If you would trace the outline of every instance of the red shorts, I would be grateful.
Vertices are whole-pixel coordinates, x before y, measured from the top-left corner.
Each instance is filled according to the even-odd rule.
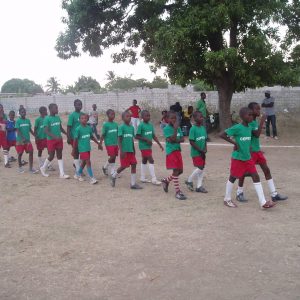
[[[120,161],[121,167],[127,168],[128,167],[132,165],[136,165],[137,163],[137,161],[134,153],[132,152],[125,152],[125,156],[123,159],[120,155]]]
[[[233,177],[238,178],[239,178],[243,177],[246,173],[251,174],[257,173],[257,172],[254,161],[252,159],[245,161],[237,160],[232,158],[231,161],[230,175]]]
[[[12,141],[7,140],[7,145],[10,149],[10,147],[15,147],[16,145],[16,140],[12,140]]]
[[[205,161],[201,156],[197,156],[192,158],[193,160],[193,164],[195,167],[202,168],[200,167],[204,168],[205,164]]]
[[[107,155],[110,157],[118,156],[119,148],[117,145],[112,145],[114,146],[106,146]]]
[[[183,162],[181,152],[177,150],[178,151],[174,151],[166,156],[166,168],[169,169],[178,169],[183,170]]]
[[[33,152],[33,148],[31,143],[25,143],[27,144],[17,145],[16,146],[16,151],[18,154],[22,154],[25,150],[26,153]]]
[[[47,140],[47,148],[49,152],[53,152],[58,149],[63,149],[63,140],[61,139],[55,139],[53,140]]]
[[[79,153],[79,156],[81,160],[89,160],[90,158],[90,151],[86,152],[83,152]]]
[[[6,137],[2,137],[4,138],[0,137],[0,149],[2,146],[3,149],[7,149],[8,146],[7,143]]]
[[[142,158],[147,158],[151,156],[152,156],[152,149],[149,149],[145,150],[140,150],[141,152]]]
[[[74,140],[73,139],[70,139],[70,144],[73,148]]]
[[[258,151],[260,152],[252,152],[251,154],[252,160],[253,160],[255,164],[262,165],[267,163],[267,161],[263,153],[261,152],[263,151]]]
[[[37,150],[40,150],[41,151],[47,148],[47,139],[38,139],[40,140],[36,140],[36,146]]]

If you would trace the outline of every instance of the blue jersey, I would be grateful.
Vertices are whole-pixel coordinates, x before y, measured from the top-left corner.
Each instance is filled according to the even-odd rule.
[[[9,141],[16,141],[16,136],[15,125],[15,121],[7,120],[6,123],[7,139]]]

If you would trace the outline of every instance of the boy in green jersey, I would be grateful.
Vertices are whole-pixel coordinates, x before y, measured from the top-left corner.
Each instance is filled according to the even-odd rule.
[[[54,103],[49,104],[49,110],[50,114],[44,118],[44,131],[47,137],[47,147],[49,156],[45,161],[43,165],[40,169],[41,173],[45,178],[49,176],[46,171],[50,163],[54,159],[55,153],[57,158],[60,174],[60,179],[68,179],[71,177],[65,174],[63,162],[62,158],[63,144],[62,133],[66,135],[66,131],[64,129],[61,124],[61,120],[59,116],[57,116],[58,112],[58,106]]]
[[[98,182],[95,178],[92,170],[90,156],[91,146],[90,142],[91,138],[98,146],[98,150],[100,148],[100,144],[97,139],[93,134],[93,129],[87,124],[89,118],[87,114],[81,114],[80,119],[80,125],[76,129],[74,136],[73,149],[72,155],[74,155],[74,152],[77,151],[82,162],[78,172],[74,176],[74,178],[80,181],[84,181],[82,177],[83,170],[86,165],[87,167],[87,172],[90,178],[90,184],[95,184]]]
[[[226,192],[224,200],[224,205],[233,208],[237,207],[235,203],[231,201],[231,196],[233,185],[236,179],[244,176],[249,173],[252,178],[256,192],[258,196],[259,202],[262,208],[272,208],[275,204],[272,200],[266,201],[260,179],[253,161],[251,158],[250,149],[251,143],[252,127],[248,125],[253,119],[252,112],[248,107],[243,107],[240,111],[240,117],[242,121],[240,124],[237,124],[227,129],[219,135],[220,137],[234,145],[234,150],[232,154],[231,164],[230,175],[229,179],[226,185]],[[234,140],[231,138],[232,136]]]
[[[207,133],[205,128],[203,124],[204,119],[202,114],[199,110],[193,113],[193,117],[196,124],[191,127],[189,134],[189,139],[191,147],[191,156],[193,160],[194,167],[196,168],[185,183],[189,189],[189,190],[194,191],[193,180],[196,176],[197,182],[196,192],[207,193],[207,191],[202,185],[203,180],[205,163],[207,148]]]
[[[159,185],[162,183],[157,180],[155,173],[154,164],[154,160],[152,154],[152,139],[157,143],[162,151],[164,150],[158,139],[155,134],[154,126],[150,122],[150,113],[146,110],[141,111],[142,122],[138,126],[136,138],[139,142],[139,148],[141,152],[142,156],[141,171],[141,176],[140,181],[144,183],[151,183],[151,181],[153,185]],[[149,171],[151,176],[151,180],[145,178],[147,167],[147,162],[149,162]]]
[[[261,149],[259,139],[264,124],[266,119],[266,115],[264,114],[261,119],[259,125],[257,119],[260,115],[260,105],[255,102],[249,103],[248,108],[252,111],[253,115],[253,121],[248,125],[252,127],[251,150],[251,156],[254,163],[260,166],[264,174],[267,181],[270,193],[273,201],[280,201],[288,199],[288,197],[279,194],[276,190],[274,182],[269,168],[267,164],[267,161]],[[239,179],[239,182],[237,192],[237,200],[241,202],[245,202],[248,201],[244,198],[243,187],[245,176],[244,176]]]
[[[100,149],[103,150],[103,146],[102,145],[103,141],[104,141],[108,157],[109,157],[108,160],[102,168],[103,172],[107,177],[108,175],[108,168],[110,168],[110,174],[112,175],[115,171],[115,164],[116,158],[118,155],[119,148],[118,145],[118,124],[114,121],[115,117],[115,113],[113,109],[108,109],[106,113],[108,120],[107,122],[104,122],[102,129],[100,140]]]
[[[17,134],[16,146],[16,150],[18,154],[19,172],[20,173],[24,173],[24,169],[22,167],[22,156],[24,152],[29,153],[29,171],[33,174],[37,173],[38,171],[33,168],[33,148],[30,139],[30,132],[34,137],[34,132],[32,131],[31,124],[30,120],[26,118],[26,112],[25,108],[21,108],[19,111],[20,118],[16,121],[16,125],[15,126]]]
[[[137,190],[138,189],[142,189],[136,182],[136,167],[137,161],[135,156],[134,137],[134,128],[131,124],[130,126],[131,116],[130,112],[126,111],[122,113],[123,124],[118,127],[118,141],[120,152],[120,160],[121,166],[112,174],[111,179],[111,184],[114,188],[117,176],[119,174],[124,170],[129,167],[131,167],[131,189]]]
[[[166,140],[166,168],[173,170],[172,174],[168,177],[162,179],[162,185],[165,192],[168,192],[168,187],[170,182],[173,181],[176,193],[175,197],[180,200],[185,200],[186,196],[181,192],[179,184],[179,175],[183,173],[183,162],[181,152],[181,148],[180,143],[184,142],[183,134],[179,126],[179,122],[177,120],[176,112],[170,111],[167,113],[168,124],[163,130],[164,135]]]
[[[75,111],[69,115],[68,121],[67,124],[67,143],[73,147],[73,144],[75,136],[75,132],[77,128],[80,124],[80,117],[83,113],[81,112],[82,108],[82,101],[78,99],[74,100],[74,105]],[[77,150],[78,149],[72,149],[73,156],[74,160],[73,162],[76,170],[75,169],[75,174],[78,173],[80,166],[79,154]]]

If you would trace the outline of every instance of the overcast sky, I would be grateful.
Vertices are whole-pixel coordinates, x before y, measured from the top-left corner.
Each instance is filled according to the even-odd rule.
[[[0,87],[8,80],[12,78],[27,78],[36,82],[44,87],[49,77],[55,76],[63,86],[73,84],[80,75],[91,76],[99,81],[102,86],[105,84],[105,74],[110,70],[115,71],[116,74],[122,76],[133,74],[133,78],[143,78],[152,79],[155,75],[149,71],[149,66],[141,59],[134,67],[128,63],[117,64],[113,64],[110,56],[113,51],[106,52],[101,58],[92,58],[85,54],[78,58],[74,58],[65,61],[57,57],[56,52],[54,48],[58,34],[64,28],[60,18],[65,14],[61,8],[61,0],[0,0],[0,36],[1,40],[0,47]],[[157,75],[163,75],[162,70]]]

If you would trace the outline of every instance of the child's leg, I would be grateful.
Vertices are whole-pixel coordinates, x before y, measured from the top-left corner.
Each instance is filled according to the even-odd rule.
[[[18,162],[19,168],[22,168],[22,158],[23,152],[19,152],[21,153],[18,153]]]
[[[198,168],[197,181],[197,189],[201,188],[203,183],[204,173],[204,169]]]
[[[9,148],[7,149],[3,149],[4,163],[5,167],[10,167],[9,164]]]
[[[258,173],[253,173],[255,174],[251,174],[251,175],[256,192],[259,200],[260,205],[263,206],[267,203],[267,202],[264,195],[263,188],[261,184],[260,179]]]
[[[234,183],[236,179],[236,178],[230,175],[230,176],[226,184],[226,190],[225,195],[224,202],[230,203],[230,205],[232,201],[231,200],[231,196]],[[236,205],[232,206],[235,207],[235,206]]]
[[[110,156],[108,160],[108,162],[110,166],[110,172],[111,174],[115,173],[115,164],[116,156]]]
[[[136,164],[132,164],[131,167],[131,186],[135,186],[136,184]]]
[[[178,193],[180,192],[179,179],[179,175],[183,172],[179,169],[174,169],[172,175],[172,179],[174,184],[175,192]]]
[[[30,151],[28,152],[29,156],[29,169],[30,171],[33,170],[33,151]]]
[[[260,166],[263,172],[264,172],[265,178],[267,181],[270,192],[273,197],[277,195],[277,194],[274,182],[272,178],[270,170],[267,164],[260,164]]]
[[[156,180],[158,179],[157,178],[155,173],[154,160],[152,156],[152,155],[148,158],[149,166],[148,164],[150,174],[152,179],[152,183],[155,184],[161,184],[161,182]]]
[[[147,157],[143,157],[142,159],[141,166],[141,175],[140,179],[142,182],[146,181],[146,177],[147,165],[148,159]]]
[[[79,153],[77,149],[74,149],[74,154],[73,158],[74,158],[73,162],[75,166],[75,172],[77,172],[78,173],[80,166]]]
[[[95,177],[94,176],[91,166],[91,163],[90,159],[88,159],[86,160],[87,172],[88,174],[91,179]]]
[[[64,169],[64,167],[62,157],[62,150],[64,149],[56,149],[56,154],[58,162],[59,169],[60,173],[60,177],[65,179],[69,178],[69,176],[65,174]]]
[[[41,167],[43,163],[42,156],[42,154],[43,150],[38,150],[38,158],[39,166]]]

